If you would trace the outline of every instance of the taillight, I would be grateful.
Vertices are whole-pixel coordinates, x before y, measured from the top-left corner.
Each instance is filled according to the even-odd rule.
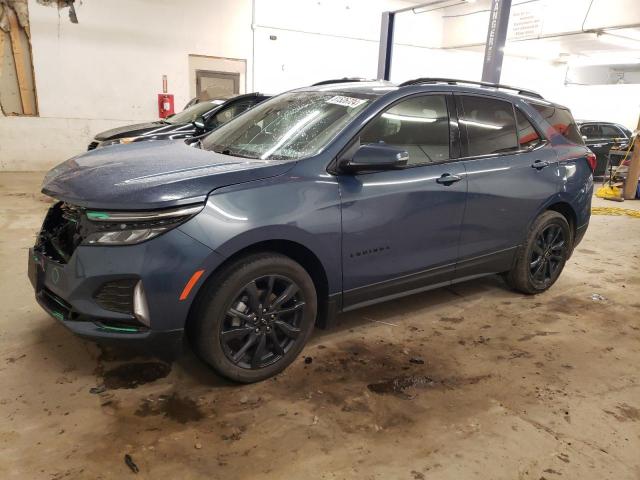
[[[595,171],[597,163],[597,158],[595,154],[591,152],[590,152],[586,155],[586,159],[588,164],[592,171],[593,172]]]

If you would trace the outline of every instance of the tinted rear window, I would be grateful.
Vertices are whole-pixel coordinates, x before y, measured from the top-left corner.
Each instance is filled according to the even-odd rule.
[[[462,101],[464,113],[459,121],[466,127],[468,142],[468,156],[474,156],[503,153],[518,150],[516,127],[513,105],[509,102],[483,97],[468,96],[462,96]]]
[[[573,143],[584,145],[584,142],[573,117],[569,110],[555,106],[542,105],[531,102],[531,106],[537,110],[543,118],[545,118],[555,131],[560,134]]]
[[[516,109],[516,117],[518,129],[518,141],[520,149],[530,149],[538,145],[541,140],[539,135],[535,128],[522,112],[518,109]]]

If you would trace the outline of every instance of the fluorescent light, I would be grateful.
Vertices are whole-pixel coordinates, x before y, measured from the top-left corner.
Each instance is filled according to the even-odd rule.
[[[462,5],[475,2],[475,0],[434,0],[434,1],[420,5],[411,9],[414,14],[418,14],[425,13],[444,8],[454,6]]]
[[[590,66],[616,65],[633,64],[640,64],[640,53],[636,54],[620,53],[595,53],[588,55],[572,55],[568,63],[569,67]]]
[[[433,123],[438,119],[426,117],[421,117],[404,115],[389,113],[383,113],[382,116],[384,118],[395,120],[411,122],[424,123]]]
[[[632,28],[624,28],[620,29],[613,29],[610,31],[603,32],[608,33],[619,37],[623,37],[640,41],[640,29]]]
[[[598,40],[604,43],[615,46],[621,47],[627,49],[640,50],[640,40],[636,40],[632,38],[625,37],[607,33],[604,32],[597,35]]]

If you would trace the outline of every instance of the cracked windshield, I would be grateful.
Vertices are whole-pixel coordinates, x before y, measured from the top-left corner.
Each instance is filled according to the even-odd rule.
[[[317,154],[347,123],[370,103],[374,97],[361,94],[334,92],[296,92],[281,95],[256,107],[217,130],[203,140],[202,148],[227,155],[266,160],[296,160]]]

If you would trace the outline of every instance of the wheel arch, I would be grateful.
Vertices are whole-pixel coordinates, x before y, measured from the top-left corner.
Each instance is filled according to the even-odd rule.
[[[229,265],[242,257],[258,253],[277,253],[287,257],[299,263],[307,272],[310,276],[316,289],[318,304],[318,312],[316,320],[316,326],[323,328],[330,322],[329,318],[332,314],[329,302],[329,284],[326,270],[319,258],[312,250],[298,242],[286,239],[273,239],[258,242],[248,245],[238,250],[226,258],[222,263],[209,273],[201,284],[189,309],[185,324],[185,330],[189,331],[194,323],[193,317],[205,289],[204,287]]]
[[[563,201],[559,201],[547,206],[546,211],[554,211],[559,213],[565,217],[570,226],[572,235],[572,245],[575,238],[576,238],[577,228],[577,214],[572,206],[567,202]]]

